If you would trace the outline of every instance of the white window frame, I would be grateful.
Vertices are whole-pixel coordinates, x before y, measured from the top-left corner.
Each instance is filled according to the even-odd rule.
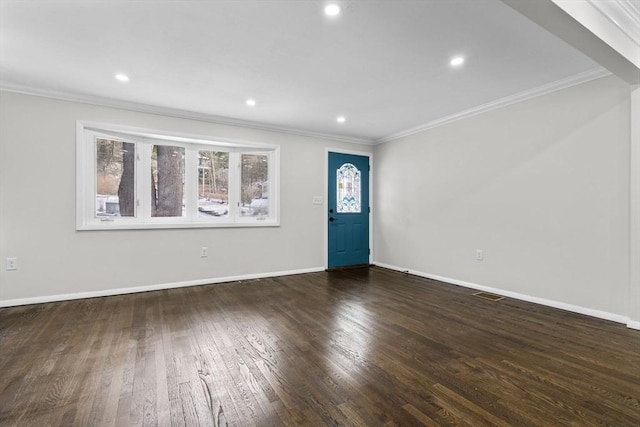
[[[279,199],[280,177],[280,147],[276,145],[181,134],[110,124],[83,121],[77,120],[76,125],[76,230],[154,229],[173,228],[252,227],[271,227],[280,225],[280,206]],[[105,218],[96,216],[96,165],[95,136],[135,143],[136,147],[135,192],[136,204],[135,217],[111,217]],[[152,145],[169,145],[183,147],[185,151],[185,186],[184,190],[185,210],[185,217],[151,217],[151,173],[150,175]],[[199,150],[229,152],[228,217],[198,217],[198,154]],[[243,216],[240,211],[241,189],[241,154],[260,154],[268,156],[268,181],[269,185],[268,216]]]

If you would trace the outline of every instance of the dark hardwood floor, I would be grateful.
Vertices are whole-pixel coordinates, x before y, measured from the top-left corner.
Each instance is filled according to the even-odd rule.
[[[183,426],[352,425],[356,426],[485,425],[540,426],[579,425],[640,426],[640,333],[618,324],[510,299],[492,302],[471,295],[475,291],[378,268],[316,273],[253,281],[0,309],[0,426]]]

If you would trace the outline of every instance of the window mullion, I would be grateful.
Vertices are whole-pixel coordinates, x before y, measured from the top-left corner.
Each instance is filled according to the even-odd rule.
[[[241,198],[240,167],[240,154],[235,151],[230,151],[229,156],[229,180],[228,187],[229,209],[229,218],[231,222],[237,222],[238,218],[240,215],[240,209],[239,205]]]
[[[198,203],[198,151],[198,147],[193,145],[187,145],[185,148],[185,171],[184,176],[185,182],[184,191],[184,195],[186,206],[186,215],[185,220],[192,222],[197,219]]]

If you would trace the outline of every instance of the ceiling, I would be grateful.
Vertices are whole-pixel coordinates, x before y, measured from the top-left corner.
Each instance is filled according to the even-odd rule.
[[[0,0],[0,88],[221,122],[369,143],[387,140],[399,134],[490,103],[601,71],[597,63],[498,0],[363,0],[335,1],[342,6],[342,14],[329,18],[323,11],[326,1],[307,0],[159,1],[106,0],[56,1],[22,1]],[[463,66],[452,67],[449,60],[458,54],[466,57]],[[116,73],[126,73],[130,79],[126,84],[113,79]],[[248,98],[256,99],[253,108],[245,103]],[[344,115],[344,124],[335,120]]]

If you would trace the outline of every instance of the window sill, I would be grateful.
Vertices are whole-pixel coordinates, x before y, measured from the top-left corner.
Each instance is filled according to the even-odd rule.
[[[93,231],[116,230],[156,229],[181,229],[204,228],[245,228],[268,227],[280,227],[279,221],[271,220],[266,220],[262,221],[241,222],[231,223],[159,223],[129,224],[107,221],[96,224],[84,224],[76,226],[76,231]]]

